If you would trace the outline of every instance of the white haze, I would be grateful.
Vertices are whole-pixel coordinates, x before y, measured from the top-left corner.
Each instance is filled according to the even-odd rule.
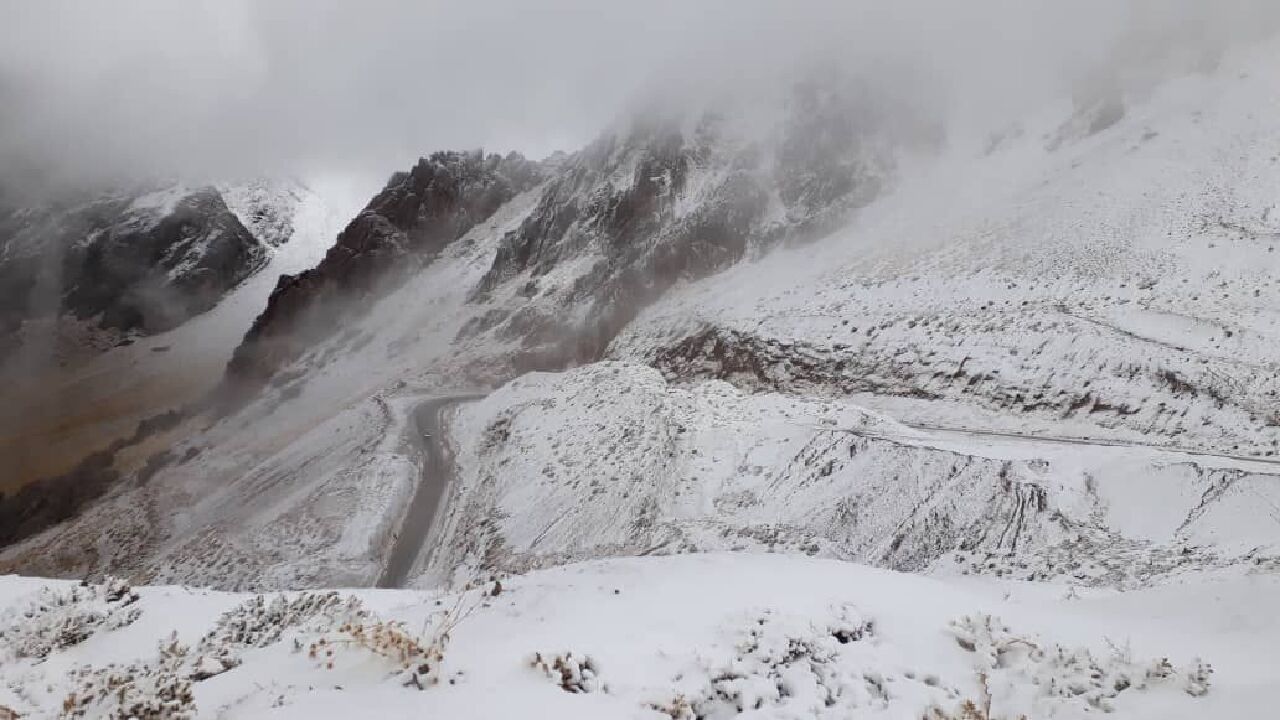
[[[1170,55],[1272,27],[1278,13],[1273,0],[915,0],[779,1],[741,0],[606,2],[587,0],[420,2],[310,0],[74,1],[6,2],[0,10],[0,178],[13,187],[124,175],[226,176],[265,173],[349,172],[379,178],[434,149],[482,146],[497,152],[515,148],[533,156],[580,146],[633,101],[676,86],[698,90],[745,86],[797,64],[834,58],[862,70],[893,67],[905,94],[926,94],[956,122],[987,124],[1085,84],[1160,68]]]

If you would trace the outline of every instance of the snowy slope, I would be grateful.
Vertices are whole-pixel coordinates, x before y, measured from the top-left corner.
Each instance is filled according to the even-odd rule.
[[[726,184],[730,161],[707,168],[680,154],[691,147],[662,127],[655,146],[615,138],[552,169],[564,173],[511,200],[463,235],[431,250],[430,261],[358,316],[274,367],[259,395],[231,416],[190,418],[159,443],[129,451],[134,469],[162,447],[173,454],[142,482],[121,482],[107,499],[70,522],[0,553],[1,566],[64,576],[109,569],[140,580],[268,589],[373,582],[417,470],[401,438],[414,399],[500,385],[527,367],[587,365],[559,375],[527,375],[455,415],[449,437],[459,468],[441,550],[420,582],[461,581],[488,568],[519,570],[606,555],[770,547],[943,575],[965,571],[1123,587],[1190,582],[1214,567],[1273,571],[1280,520],[1276,488],[1276,255],[1273,251],[1280,163],[1260,148],[1280,146],[1275,68],[1280,44],[1230,54],[1216,71],[1169,81],[1092,131],[1066,103],[1024,121],[992,146],[955,137],[941,157],[899,157],[889,184],[847,226],[825,237],[769,236],[774,252],[715,255],[684,222],[707,187]],[[618,328],[604,365],[588,352]],[[566,328],[600,330],[581,343]],[[734,202],[706,205],[718,219]],[[777,180],[761,165],[754,180]]]
[[[779,251],[669,292],[623,331],[608,353],[628,364],[598,363],[559,375],[526,375],[457,414],[452,434],[460,473],[440,551],[422,583],[449,581],[452,573],[535,567],[602,556],[770,547],[934,573],[971,572],[1132,588],[1223,565],[1274,571],[1280,531],[1276,408],[1279,295],[1273,209],[1280,200],[1280,160],[1256,149],[1280,146],[1274,66],[1280,47],[1276,43],[1236,54],[1215,73],[1172,81],[1097,134],[1059,142],[1062,112],[1034,120],[990,154],[973,157],[962,147],[864,211],[848,228],[814,243]]]
[[[509,718],[525,715],[571,718],[945,718],[1092,717],[1108,712],[1127,718],[1266,717],[1273,705],[1280,625],[1263,609],[1280,601],[1275,579],[1223,577],[1210,588],[1177,587],[1123,594],[1014,583],[947,582],[824,560],[746,553],[599,561],[480,583],[474,589],[445,594],[410,591],[367,591],[258,597],[187,589],[96,586],[74,590],[71,585],[1,577],[0,704],[37,719],[69,709],[74,716],[93,717],[158,708],[187,713],[168,717],[360,717],[375,709],[379,717]],[[985,715],[965,715],[966,700]]]
[[[723,377],[743,386],[847,396],[919,423],[1075,437],[1105,438],[1264,457],[1280,451],[1280,416],[1276,416],[1280,339],[1280,252],[1280,170],[1276,65],[1280,48],[1275,42],[1231,55],[1215,73],[1173,80],[1131,106],[1119,122],[1095,135],[1047,150],[1061,113],[1027,121],[989,155],[973,158],[966,147],[905,183],[892,195],[868,208],[850,227],[815,245],[780,252],[670,293],[628,328],[610,349],[613,357],[656,363],[675,377]],[[742,369],[753,364],[765,368],[762,376]]]
[[[163,441],[128,451],[137,466],[162,447],[173,458],[142,484],[124,483],[72,522],[0,552],[0,562],[47,575],[105,566],[133,576],[232,587],[315,587],[333,583],[372,584],[379,574],[393,519],[408,496],[417,472],[414,459],[401,442],[407,406],[415,396],[445,388],[471,387],[473,374],[484,376],[483,366],[448,342],[478,309],[463,308],[466,289],[484,273],[498,237],[524,218],[537,196],[528,192],[455,244],[432,265],[378,303],[366,319],[343,328],[332,342],[318,346],[283,371],[242,413],[217,421],[198,416],[174,429]]]
[[[227,293],[216,306],[167,332],[139,338],[67,367],[44,367],[27,375],[24,383],[11,387],[2,442],[4,450],[19,455],[8,469],[16,483],[56,475],[69,469],[86,453],[101,449],[114,439],[129,436],[141,419],[184,405],[204,396],[218,382],[225,364],[281,274],[312,265],[321,256],[343,219],[331,200],[317,196],[295,182],[256,183],[255,188],[273,188],[277,216],[288,216],[292,234],[285,243],[265,248],[268,256],[263,268]],[[229,207],[248,228],[256,227],[252,207],[237,201],[236,185],[223,189],[230,201]]]
[[[1212,567],[1236,565],[1258,572],[1280,569],[1280,465],[1134,447],[1063,444],[912,429],[845,401],[744,393],[718,381],[672,387],[652,368],[600,362],[563,374],[531,374],[456,412],[450,431],[460,474],[440,545],[425,582],[464,579],[478,573],[512,571],[601,556],[762,549],[835,557],[909,571],[958,572],[1123,587],[1146,585]]]

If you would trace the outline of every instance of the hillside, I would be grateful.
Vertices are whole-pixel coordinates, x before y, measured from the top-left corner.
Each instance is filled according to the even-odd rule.
[[[1275,702],[1277,624],[1265,609],[1280,601],[1276,578],[1215,577],[1209,584],[1119,593],[1051,584],[946,581],[782,554],[707,554],[598,561],[487,582],[455,592],[348,591],[252,596],[170,587],[131,589],[121,583],[88,587],[0,577],[0,705],[30,717],[74,716],[337,718],[377,711],[383,717],[489,718],[549,715],[566,718],[911,718],[1124,717],[1136,720],[1178,717],[1265,717]]]
[[[108,458],[101,493],[48,526],[27,525],[0,554],[4,571],[72,578],[119,574],[140,585],[184,585],[234,592],[370,587],[391,577],[415,590],[358,593],[369,605],[417,626],[426,610],[502,578],[503,591],[457,629],[439,686],[422,695],[443,713],[491,718],[526,700],[577,714],[700,717],[799,715],[957,717],[987,677],[994,717],[1081,717],[1113,704],[1126,717],[1246,717],[1268,708],[1275,624],[1264,612],[1280,563],[1280,419],[1276,413],[1280,257],[1280,102],[1275,75],[1280,46],[1274,41],[1227,52],[1218,64],[1097,102],[1062,101],[990,135],[943,134],[906,103],[879,117],[887,99],[856,79],[833,74],[790,86],[764,114],[731,102],[622,120],[580,151],[539,161],[480,152],[437,152],[398,174],[338,233],[330,215],[240,212],[259,233],[290,225],[311,251],[256,275],[204,315],[97,360],[130,380],[191,374],[191,405]],[[417,700],[376,658],[347,647],[340,690],[316,690],[315,666],[284,643],[192,687],[199,706],[303,715],[375,701],[406,710]],[[803,634],[853,616],[847,604],[886,633],[865,646]],[[47,683],[60,666],[21,665],[19,683],[55,689],[13,700],[33,709],[57,706],[69,686]],[[566,671],[567,694],[521,663],[541,651],[593,658]],[[184,640],[194,642],[238,596],[196,594]],[[182,678],[196,658],[174,651],[149,678]],[[987,631],[954,619],[977,612],[1000,615],[1013,630]],[[428,484],[443,497],[439,506],[415,502]],[[152,590],[149,597],[186,602],[185,590]],[[614,579],[629,606],[608,609]],[[134,653],[169,629],[150,626]],[[965,645],[1001,648],[982,662]],[[270,692],[249,686],[248,678],[273,678]],[[227,194],[249,207],[258,193]]]
[[[244,269],[245,278],[227,290],[211,308],[161,332],[130,331],[103,348],[88,352],[81,345],[40,361],[35,367],[11,367],[6,380],[6,404],[0,416],[0,452],[9,461],[0,468],[0,491],[10,496],[0,500],[1,515],[13,518],[14,491],[36,480],[56,479],[71,474],[84,457],[134,435],[141,421],[162,416],[199,400],[215,386],[231,354],[281,274],[311,266],[322,253],[339,222],[327,201],[293,181],[259,181],[225,185],[208,190],[225,199],[229,222],[252,236],[258,266]],[[140,456],[119,453],[117,472],[125,475],[141,468],[153,446]],[[89,497],[104,489],[90,477],[72,481],[85,486]],[[53,349],[37,344],[17,346],[20,356]],[[112,241],[100,239],[126,248],[132,240],[125,236]],[[0,535],[8,536],[16,524],[8,521]],[[66,315],[57,321],[63,327],[76,322]],[[172,193],[177,203],[185,189]],[[52,239],[32,233],[31,240]]]

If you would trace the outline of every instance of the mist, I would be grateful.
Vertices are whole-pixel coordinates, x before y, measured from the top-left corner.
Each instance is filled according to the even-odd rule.
[[[926,94],[949,118],[987,124],[1090,83],[1147,78],[1165,71],[1171,58],[1224,47],[1275,27],[1280,11],[1269,0],[1008,0],[798,1],[729,0],[628,2],[485,0],[471,3],[313,0],[101,3],[70,1],[5,4],[0,15],[0,181],[11,187],[140,176],[226,177],[265,174],[349,173],[380,178],[434,149],[482,147],[539,157],[559,149],[574,150],[635,104],[677,88],[696,93],[750,87],[804,63],[833,59],[870,73],[892,68],[904,94]]]

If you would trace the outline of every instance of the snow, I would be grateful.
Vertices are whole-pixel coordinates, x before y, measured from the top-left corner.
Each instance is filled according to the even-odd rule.
[[[162,217],[172,214],[178,203],[191,194],[194,189],[185,183],[176,183],[163,188],[140,196],[133,200],[130,205],[130,210],[137,211],[157,217]]]
[[[1265,717],[1274,700],[1280,623],[1263,609],[1280,602],[1280,584],[1273,578],[1226,577],[1209,587],[1178,585],[1120,594],[1046,592],[1044,585],[925,578],[840,562],[774,554],[735,553],[596,561],[479,583],[472,589],[446,593],[366,590],[267,597],[260,606],[250,596],[170,587],[138,588],[137,619],[116,629],[102,628],[40,661],[15,657],[8,638],[0,639],[0,702],[29,717],[54,717],[87,668],[147,663],[149,680],[189,677],[195,717],[327,718],[364,715],[375,707],[380,717],[506,718],[527,715],[568,718],[816,717],[871,718],[959,717],[965,699],[982,705],[984,679],[991,697],[991,717],[1093,718],[1105,706],[1124,718]],[[434,638],[443,658],[419,689],[408,684],[391,639],[402,636],[426,643]],[[21,608],[39,583],[25,578],[0,577],[0,607]],[[88,704],[86,717],[103,717],[113,704],[107,699]],[[162,660],[156,647],[186,646]],[[135,683],[129,690],[145,697],[148,683]],[[1196,675],[1200,661],[1212,665],[1212,674]],[[48,582],[63,592],[71,583]]]
[[[1274,566],[1280,516],[1275,479],[1277,365],[1275,254],[1268,251],[1280,166],[1251,148],[1280,144],[1270,68],[1280,48],[1274,44],[1230,58],[1216,75],[1179,79],[1139,102],[1113,128],[1048,151],[1044,141],[1062,122],[1061,113],[1033,119],[989,156],[954,153],[902,169],[902,183],[829,238],[784,249],[670,291],[613,341],[608,362],[554,376],[528,375],[458,413],[449,434],[461,470],[445,520],[446,539],[420,583],[463,580],[486,565],[517,571],[605,555],[771,547],[904,569],[1062,579],[1097,586],[1143,586],[1218,567]],[[90,537],[104,558],[131,558],[140,578],[240,587],[310,587],[369,581],[413,463],[399,448],[401,398],[449,393],[502,373],[509,348],[489,335],[458,342],[458,330],[490,308],[465,299],[489,266],[502,235],[518,227],[539,197],[536,189],[510,203],[335,337],[296,361],[242,414],[196,430],[177,450],[218,449],[157,473],[146,488],[128,488],[66,527],[5,553],[41,557]],[[121,356],[164,372],[222,365],[233,341],[202,354],[203,316],[165,358],[145,351],[167,340],[150,338]],[[501,286],[494,301],[529,305],[565,294],[593,259],[585,252],[538,279],[544,293],[531,300]],[[758,362],[759,377],[680,343],[704,330]],[[231,548],[215,567],[199,561],[214,549]],[[492,442],[501,421],[509,421],[510,442]],[[236,307],[235,296],[209,314],[207,322]]]
[[[143,486],[123,485],[70,523],[0,552],[1,557],[22,557],[55,573],[49,562],[67,542],[94,550],[152,582],[181,582],[230,588],[289,588],[372,584],[379,575],[391,534],[417,480],[418,459],[404,443],[405,415],[412,403],[437,391],[465,387],[469,358],[451,359],[450,341],[478,308],[449,312],[463,306],[467,292],[484,273],[501,234],[517,226],[538,196],[530,191],[460,240],[440,260],[379,302],[369,315],[284,370],[258,400],[239,414],[217,423],[197,419],[181,438],[165,444],[175,458],[191,457],[164,467]],[[141,340],[130,348],[131,374],[154,383],[186,372],[193,391],[213,388],[233,348],[253,318],[238,302],[252,303],[251,288],[266,271],[243,285],[211,311],[167,335]],[[156,359],[146,348],[171,343],[171,349]],[[299,234],[309,226],[302,208],[294,222]],[[444,366],[453,370],[446,380],[434,373]]]
[[[1280,164],[1266,148],[1280,144],[1273,118],[1280,112],[1274,72],[1280,44],[1274,41],[1230,54],[1218,72],[1173,80],[1141,100],[1131,99],[1125,119],[1102,132],[1048,151],[1044,140],[1059,120],[1040,120],[987,156],[973,158],[959,141],[944,158],[902,169],[902,180],[891,193],[861,211],[852,224],[822,241],[773,253],[667,294],[613,341],[610,358],[648,363],[690,335],[711,328],[756,343],[799,344],[830,365],[844,364],[843,378],[778,377],[767,383],[732,379],[742,387],[847,396],[915,424],[1131,442],[1258,457],[1280,453],[1280,424],[1274,415],[1280,342],[1276,276],[1280,263],[1271,209],[1277,204]],[[781,366],[789,353],[780,351],[770,364]]]
[[[199,396],[217,382],[230,355],[262,308],[280,275],[297,273],[316,264],[333,241],[346,219],[335,212],[324,199],[293,182],[263,180],[220,187],[230,208],[249,229],[256,226],[247,206],[238,201],[250,196],[250,189],[256,189],[259,204],[272,204],[272,211],[288,218],[291,235],[263,243],[274,247],[266,266],[226,295],[215,307],[169,332],[138,339],[131,345],[110,350],[77,371],[81,378],[115,377],[156,389],[168,389],[177,400]],[[150,207],[190,193],[181,185],[146,197]]]
[[[217,622],[249,596],[170,587],[142,588],[139,618],[50,655],[0,664],[0,702],[37,715],[55,713],[87,665],[146,663],[133,694],[191,693],[201,714],[227,717],[434,716],[449,717],[801,717],[964,718],[962,703],[991,704],[990,718],[1094,717],[1110,708],[1122,718],[1269,717],[1274,712],[1280,631],[1280,440],[1277,296],[1280,163],[1267,148],[1280,147],[1275,42],[1229,56],[1218,72],[1175,80],[1130,103],[1115,126],[1055,143],[1070,107],[1031,118],[980,158],[963,142],[941,159],[903,161],[900,184],[832,236],[778,251],[674,290],[646,310],[610,346],[608,360],[556,373],[529,373],[451,411],[444,436],[458,469],[412,590],[278,596]],[[243,413],[191,427],[171,448],[181,458],[141,485],[124,485],[75,520],[3,553],[69,575],[105,565],[145,582],[275,590],[369,585],[376,579],[421,467],[405,436],[412,407],[504,374],[509,347],[487,333],[458,341],[459,331],[495,305],[467,301],[505,234],[519,227],[539,198],[536,190],[511,202],[356,321],[285,369]],[[308,267],[332,239],[331,218],[304,198],[269,269],[188,326],[109,355],[154,383],[176,371],[206,389],[281,272]],[[554,309],[596,259],[588,248],[540,277],[535,298],[497,287],[492,303]],[[295,617],[245,641],[202,640],[207,632],[263,615]],[[0,580],[0,604],[22,608],[39,581]],[[689,181],[691,202],[714,182],[695,171]],[[189,651],[155,651],[173,629]],[[109,699],[96,700],[88,714],[109,713]]]
[[[529,374],[456,411],[448,430],[459,470],[438,553],[420,583],[454,582],[495,570],[513,571],[602,556],[764,548],[841,558],[906,570],[950,573],[960,571],[1111,586],[1140,586],[1217,567],[1275,567],[1280,553],[1280,468],[1276,464],[1132,446],[1076,444],[911,428],[848,401],[742,392],[721,381],[670,385],[652,367],[599,362],[560,374]]]

